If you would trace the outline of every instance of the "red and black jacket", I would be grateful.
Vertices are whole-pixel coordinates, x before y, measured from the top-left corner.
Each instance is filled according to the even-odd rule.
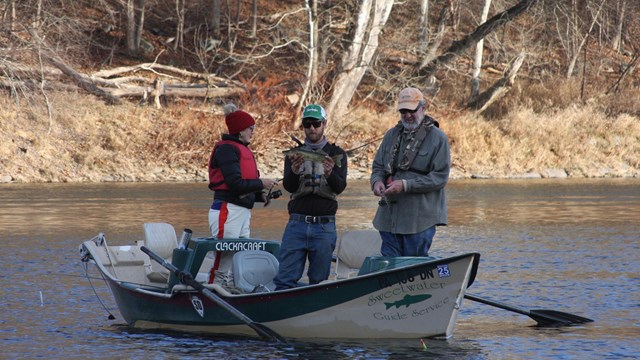
[[[253,207],[256,200],[261,201],[261,197],[256,198],[256,193],[260,193],[263,187],[262,182],[259,178],[259,173],[255,159],[251,150],[236,137],[227,134],[223,134],[222,139],[215,144],[209,160],[209,188],[214,191],[214,200],[224,201],[250,209]]]

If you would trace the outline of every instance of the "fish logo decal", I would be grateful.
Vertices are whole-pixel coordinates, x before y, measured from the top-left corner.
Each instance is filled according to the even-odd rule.
[[[432,297],[433,296],[428,294],[426,295],[417,295],[413,296],[409,294],[405,295],[403,299],[397,301],[392,303],[384,303],[386,307],[387,310],[394,306],[399,309],[402,306],[406,306],[408,309],[409,305],[411,305],[428,299]]]

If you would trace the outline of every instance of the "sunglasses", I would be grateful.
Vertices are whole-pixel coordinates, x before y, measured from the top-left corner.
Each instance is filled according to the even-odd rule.
[[[308,129],[309,128],[312,126],[315,128],[318,128],[323,125],[321,124],[324,123],[320,121],[310,122],[312,121],[307,122],[303,121],[302,126],[303,124],[303,127]]]
[[[420,109],[421,105],[416,108],[417,109],[412,110],[406,109],[400,109],[399,111],[401,115],[410,114],[414,114]]]

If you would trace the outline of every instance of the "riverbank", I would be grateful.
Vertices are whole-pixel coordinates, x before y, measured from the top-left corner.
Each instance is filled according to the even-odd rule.
[[[4,97],[0,98],[3,116],[0,126],[0,183],[155,182],[207,182],[207,163],[211,147],[224,129],[224,121],[220,110],[189,105],[177,105],[162,109],[132,104],[110,106],[90,97],[54,94],[49,96],[47,105],[25,99],[20,102]],[[569,178],[640,177],[640,118],[623,114],[609,119],[597,108],[587,105],[551,111],[541,114],[522,107],[501,120],[487,120],[470,113],[456,113],[435,107],[429,109],[430,114],[437,118],[450,139],[452,162],[451,179]],[[364,110],[353,111],[348,124],[333,124],[329,132],[329,138],[347,150],[356,149],[349,159],[349,178],[354,179],[367,179],[380,136],[398,120],[394,112],[379,114]],[[256,154],[262,176],[278,178],[282,176],[283,150],[294,145],[287,134],[303,137],[301,130],[283,132],[282,114],[261,114],[259,104],[251,104],[244,109],[257,116],[258,126],[251,146]]]

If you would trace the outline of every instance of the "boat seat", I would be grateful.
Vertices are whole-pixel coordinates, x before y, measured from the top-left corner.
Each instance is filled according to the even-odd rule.
[[[257,292],[274,291],[275,287],[273,280],[278,273],[279,263],[276,257],[272,254],[268,252],[260,250],[247,250],[238,252],[233,255],[232,266],[234,285],[240,289],[247,293]]]
[[[177,238],[175,230],[173,226],[167,223],[144,223],[144,235],[145,233],[144,245],[150,250],[169,262],[172,260],[173,251],[177,246]],[[160,282],[164,283],[168,282],[170,272],[160,264],[153,260],[147,256],[144,261],[144,267],[147,278],[153,282]]]
[[[343,279],[351,277],[357,274],[366,257],[371,256],[381,256],[380,252],[382,240],[378,231],[374,230],[352,230],[344,233],[338,237],[336,247],[336,262],[335,279]]]

